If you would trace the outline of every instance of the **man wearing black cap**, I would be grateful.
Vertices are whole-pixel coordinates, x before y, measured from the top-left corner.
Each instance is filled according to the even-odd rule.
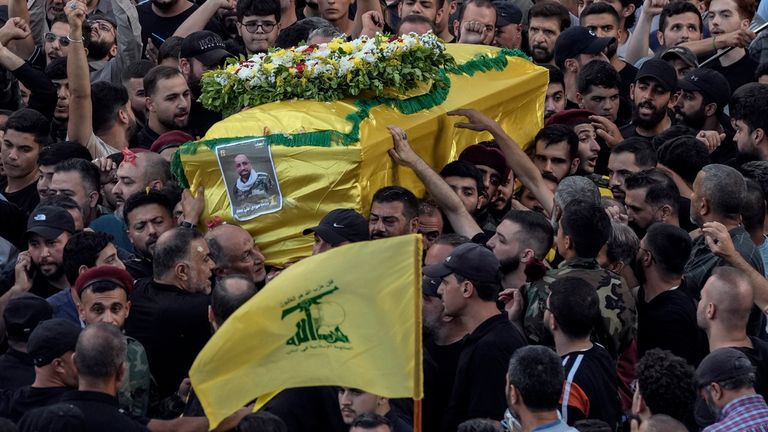
[[[31,385],[14,391],[0,391],[0,417],[6,417],[18,421],[24,413],[35,408],[50,405],[57,402],[66,394],[77,388],[78,376],[73,357],[77,341],[81,328],[75,324],[65,320],[57,319],[50,319],[40,323],[30,335],[27,348],[35,368],[35,379]]]
[[[442,278],[437,293],[441,296],[446,315],[455,317],[463,323],[468,334],[459,360],[451,397],[442,425],[443,431],[455,431],[460,422],[474,418],[487,418],[501,420],[506,404],[503,378],[509,358],[516,350],[526,344],[524,337],[498,309],[496,303],[500,288],[499,261],[489,249],[477,244],[469,243],[458,246],[442,263],[425,267],[424,274],[432,278]]]
[[[605,52],[609,45],[615,42],[615,38],[600,38],[585,27],[578,26],[565,29],[557,39],[555,45],[555,63],[563,72],[564,76],[566,96],[572,108],[578,107],[576,95],[578,91],[576,82],[578,74],[582,67],[593,60],[600,60],[608,62]]]
[[[493,41],[493,45],[498,47],[510,49],[519,49],[522,41],[522,12],[517,6],[510,2],[506,1],[495,1],[497,14],[496,27],[496,33]]]
[[[717,419],[716,423],[704,429],[705,432],[742,432],[768,429],[768,407],[762,396],[756,394],[754,387],[755,377],[755,368],[746,356],[739,351],[732,348],[721,348],[710,353],[700,364],[695,373],[695,379],[699,392],[711,412]]]
[[[9,348],[0,358],[0,389],[14,390],[32,384],[35,378],[34,366],[31,357],[28,353],[27,344],[30,335],[40,322],[50,319],[52,315],[52,308],[43,298],[26,294],[10,300],[3,313],[3,318],[6,327],[5,332]]]
[[[369,240],[368,223],[364,217],[353,209],[335,209],[322,218],[317,226],[305,229],[303,235],[314,233],[314,242],[312,254],[316,255],[335,247],[350,243]]]
[[[17,275],[26,275],[26,277],[16,278],[16,284],[30,284],[25,288],[30,292],[45,298],[49,297],[63,290],[69,289],[69,285],[64,274],[63,263],[63,252],[65,244],[74,233],[75,229],[74,222],[70,213],[61,208],[44,206],[39,208],[30,215],[28,222],[28,229],[26,235],[28,243],[28,250],[19,254],[17,265]],[[25,273],[18,272],[20,265]]]
[[[698,60],[695,54],[690,49],[680,46],[674,46],[661,52],[659,58],[666,61],[673,66],[677,74],[678,80],[682,80],[691,69],[698,68]]]
[[[636,136],[645,138],[649,140],[672,125],[672,120],[668,112],[668,106],[673,93],[677,88],[677,76],[673,67],[661,59],[650,59],[643,64],[637,74],[635,81],[630,88],[630,96],[633,103],[632,122],[620,129],[621,135],[625,138]]]
[[[677,83],[682,93],[677,99],[674,109],[679,122],[699,132],[697,138],[705,139],[709,136],[715,138],[711,146],[718,145],[710,154],[711,160],[715,163],[723,162],[736,156],[737,149],[732,139],[733,131],[729,119],[723,112],[730,100],[731,90],[728,81],[721,73],[709,68],[692,69]],[[716,134],[706,134],[711,130]]]

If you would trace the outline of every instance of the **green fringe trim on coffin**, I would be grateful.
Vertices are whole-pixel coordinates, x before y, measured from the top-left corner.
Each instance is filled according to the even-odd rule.
[[[504,49],[494,56],[479,55],[460,65],[453,66],[441,71],[438,79],[434,82],[430,91],[425,94],[403,100],[383,97],[357,100],[354,104],[357,110],[347,115],[346,119],[353,126],[347,134],[333,130],[311,132],[291,135],[278,133],[264,137],[269,145],[278,145],[292,147],[314,146],[319,147],[344,146],[355,145],[359,140],[361,122],[368,118],[371,109],[381,105],[386,105],[408,115],[440,105],[447,99],[451,83],[447,73],[471,76],[478,72],[497,71],[503,70],[508,64],[508,57],[519,57],[530,60],[522,51]],[[196,154],[199,145],[206,145],[212,152],[220,145],[260,138],[262,136],[245,136],[241,137],[220,138],[186,143],[175,153],[171,162],[171,170],[181,187],[188,188],[189,184],[184,172],[181,160],[181,154]]]

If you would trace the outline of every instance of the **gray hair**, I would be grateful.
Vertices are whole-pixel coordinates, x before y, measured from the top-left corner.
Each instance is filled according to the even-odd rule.
[[[572,201],[576,199],[582,199],[598,205],[602,204],[599,190],[595,183],[587,178],[580,176],[569,176],[562,179],[558,185],[555,192],[554,197],[555,206],[563,209]]]
[[[640,246],[640,240],[632,229],[628,226],[619,222],[611,221],[612,230],[607,243],[607,250],[606,254],[608,259],[611,263],[621,262],[628,266],[636,257]]]
[[[105,323],[97,323],[88,326],[82,331],[78,339],[75,352],[75,362],[80,376],[98,379],[106,379],[116,376],[126,361],[127,355],[127,343],[122,334],[116,326]]]
[[[332,39],[341,37],[342,38],[346,36],[334,27],[323,26],[314,29],[310,32],[307,40],[308,42],[315,38],[319,37]]]
[[[747,188],[745,178],[735,169],[726,165],[716,164],[705,165],[701,172],[700,185],[700,191],[701,197],[706,198],[709,202],[712,210],[720,215],[733,219],[737,219],[740,215],[743,202],[746,200]]]

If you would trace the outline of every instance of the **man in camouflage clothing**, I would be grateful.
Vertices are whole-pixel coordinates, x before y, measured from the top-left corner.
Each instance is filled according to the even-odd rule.
[[[128,295],[133,288],[133,280],[129,273],[123,269],[104,265],[87,270],[78,277],[75,287],[80,301],[78,307],[81,320],[88,325],[100,322],[112,324],[122,330],[130,309]],[[140,342],[132,338],[125,336],[127,344],[127,357],[128,369],[118,393],[118,398],[121,409],[132,416],[146,417],[149,405],[151,377],[146,352]]]
[[[543,325],[543,317],[550,284],[556,280],[568,276],[580,278],[591,284],[598,293],[601,316],[600,322],[595,323],[594,340],[605,347],[615,359],[627,347],[635,336],[636,317],[635,300],[625,282],[619,275],[608,270],[600,268],[596,260],[599,251],[607,241],[611,230],[610,219],[599,205],[578,199],[567,205],[563,212],[555,240],[558,251],[564,258],[564,262],[556,269],[550,270],[542,279],[526,287],[525,300],[524,330],[531,343],[553,345],[551,335]]]

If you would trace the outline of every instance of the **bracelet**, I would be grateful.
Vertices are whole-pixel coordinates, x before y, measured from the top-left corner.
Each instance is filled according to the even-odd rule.
[[[68,34],[67,39],[68,41],[72,43],[84,43],[84,38],[76,39],[72,39]]]
[[[718,49],[716,45],[716,35],[712,37],[712,45],[714,50],[717,51]]]
[[[192,223],[188,221],[184,220],[186,221],[182,221],[179,226],[181,227],[188,228],[196,228],[196,226]]]

